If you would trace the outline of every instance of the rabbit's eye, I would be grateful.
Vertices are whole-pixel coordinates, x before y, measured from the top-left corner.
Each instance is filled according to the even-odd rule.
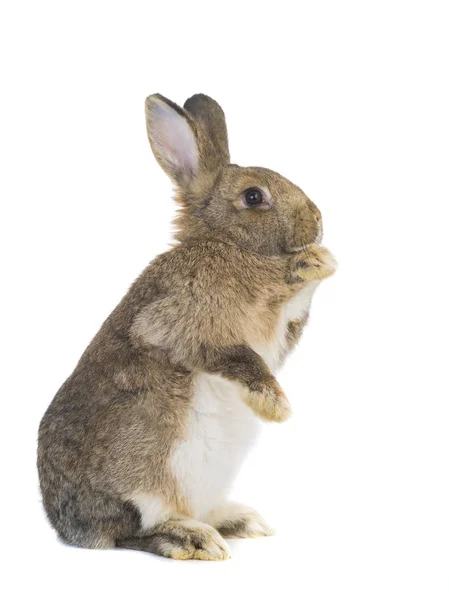
[[[257,188],[251,188],[245,192],[245,201],[247,205],[251,207],[259,205],[263,203],[263,195],[261,191]]]

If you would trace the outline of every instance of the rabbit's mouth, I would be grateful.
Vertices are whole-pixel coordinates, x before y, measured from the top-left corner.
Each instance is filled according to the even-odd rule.
[[[323,232],[322,227],[320,227],[314,240],[307,243],[293,246],[287,249],[286,248],[286,253],[289,254],[293,254],[307,250],[307,248],[313,245],[320,244],[321,244],[323,237]]]
[[[323,237],[323,230],[322,226],[318,228],[320,229],[319,230],[315,240],[316,245],[317,244],[321,244]]]
[[[293,247],[288,250],[287,251],[288,254],[297,254],[295,253],[306,251],[311,245],[315,243],[319,243],[318,239],[316,242],[312,242],[307,244],[302,245]]]

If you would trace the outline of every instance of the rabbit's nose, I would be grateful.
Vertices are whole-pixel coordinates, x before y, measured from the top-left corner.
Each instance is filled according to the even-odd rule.
[[[317,209],[311,211],[319,228],[322,226],[322,217],[320,211]]]
[[[318,224],[319,223],[320,223],[322,219],[321,213],[317,206],[311,201],[309,199],[309,208],[311,212],[315,218]]]

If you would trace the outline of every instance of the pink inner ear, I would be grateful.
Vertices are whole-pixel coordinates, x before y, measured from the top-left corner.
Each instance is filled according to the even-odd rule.
[[[199,165],[198,156],[198,151],[195,137],[186,119],[180,115],[173,109],[166,104],[157,102],[153,106],[153,112],[151,120],[153,141],[157,144],[160,154],[170,165],[174,170],[179,171],[188,172],[193,175],[197,173]]]

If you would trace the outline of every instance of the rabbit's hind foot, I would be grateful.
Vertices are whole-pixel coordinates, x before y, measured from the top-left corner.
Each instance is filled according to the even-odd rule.
[[[211,512],[207,519],[208,522],[215,527],[220,534],[225,538],[251,538],[264,537],[274,535],[275,531],[271,528],[260,514],[254,509],[244,505],[230,502],[225,502]]]
[[[230,558],[230,551],[225,541],[215,529],[209,525],[191,519],[179,520],[171,519],[152,529],[147,535],[117,540],[116,547],[145,551],[169,558],[184,560],[194,559],[216,561]]]

